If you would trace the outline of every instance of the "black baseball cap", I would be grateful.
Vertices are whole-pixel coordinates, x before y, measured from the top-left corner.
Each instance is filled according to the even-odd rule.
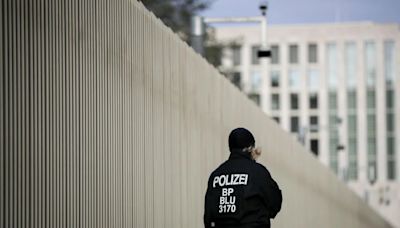
[[[229,136],[229,146],[230,150],[235,149],[241,149],[256,145],[255,144],[255,141],[254,137],[250,131],[244,128],[235,128],[237,129],[232,130]]]

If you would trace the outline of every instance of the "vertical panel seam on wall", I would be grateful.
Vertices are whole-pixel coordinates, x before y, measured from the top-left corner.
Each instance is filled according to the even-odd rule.
[[[9,58],[6,58],[6,56],[9,56],[9,37],[7,36],[8,32],[9,11],[5,9],[7,8],[6,0],[2,2],[2,15],[0,15],[4,18],[2,23],[4,30],[4,49],[3,53],[4,59],[3,58],[4,64],[4,70],[3,68],[4,76],[4,106],[5,108],[3,112],[5,121],[4,122],[4,130],[5,128],[4,139],[5,142],[4,147],[4,167],[2,167],[4,174],[4,186],[6,186],[4,189],[3,196],[4,202],[2,206],[4,210],[3,211],[3,226],[6,227],[8,226],[9,215],[9,211],[8,209],[10,204],[8,194],[10,190],[9,177],[9,149],[10,143],[9,134],[9,124],[10,120],[9,113],[10,106],[9,101],[10,101],[9,96],[9,87],[10,89],[9,82]]]
[[[6,75],[4,71],[5,68],[4,59],[5,52],[4,47],[4,40],[3,36],[5,28],[3,21],[4,21],[4,1],[1,1],[0,6],[0,28],[1,26],[0,33],[0,76],[1,74],[0,81],[0,89],[1,87],[0,96],[0,107],[3,107],[0,111],[0,185],[4,187],[0,187],[0,203],[1,201],[0,210],[0,225],[5,226],[4,222],[4,213],[5,209],[4,192],[6,187],[4,170],[5,166],[4,154],[6,153],[5,146],[6,142],[5,137],[6,130],[4,125],[5,119],[4,111],[6,110],[5,101],[4,102],[6,89],[5,80]]]

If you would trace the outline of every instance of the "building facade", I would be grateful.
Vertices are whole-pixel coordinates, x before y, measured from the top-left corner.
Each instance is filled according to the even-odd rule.
[[[231,27],[220,27],[214,28],[216,42],[224,46],[219,69],[264,110],[270,116],[314,153],[321,162],[330,168],[360,196],[395,226],[400,227],[400,133],[400,56],[400,24],[379,24],[363,22],[358,23],[282,26],[268,26],[268,41],[272,55],[263,68],[257,56],[257,51],[260,46],[260,30],[258,26]]]

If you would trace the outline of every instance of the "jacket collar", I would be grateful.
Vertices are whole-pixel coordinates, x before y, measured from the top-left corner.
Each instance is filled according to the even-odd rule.
[[[230,152],[229,160],[236,159],[248,159],[253,161],[253,160],[250,153],[246,152],[244,152],[240,149],[231,149],[231,154]]]

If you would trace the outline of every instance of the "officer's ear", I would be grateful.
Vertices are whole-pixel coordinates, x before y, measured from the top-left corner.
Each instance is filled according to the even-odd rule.
[[[258,158],[261,154],[261,149],[260,147],[254,148],[254,146],[251,152],[251,155],[254,160],[257,160]]]

